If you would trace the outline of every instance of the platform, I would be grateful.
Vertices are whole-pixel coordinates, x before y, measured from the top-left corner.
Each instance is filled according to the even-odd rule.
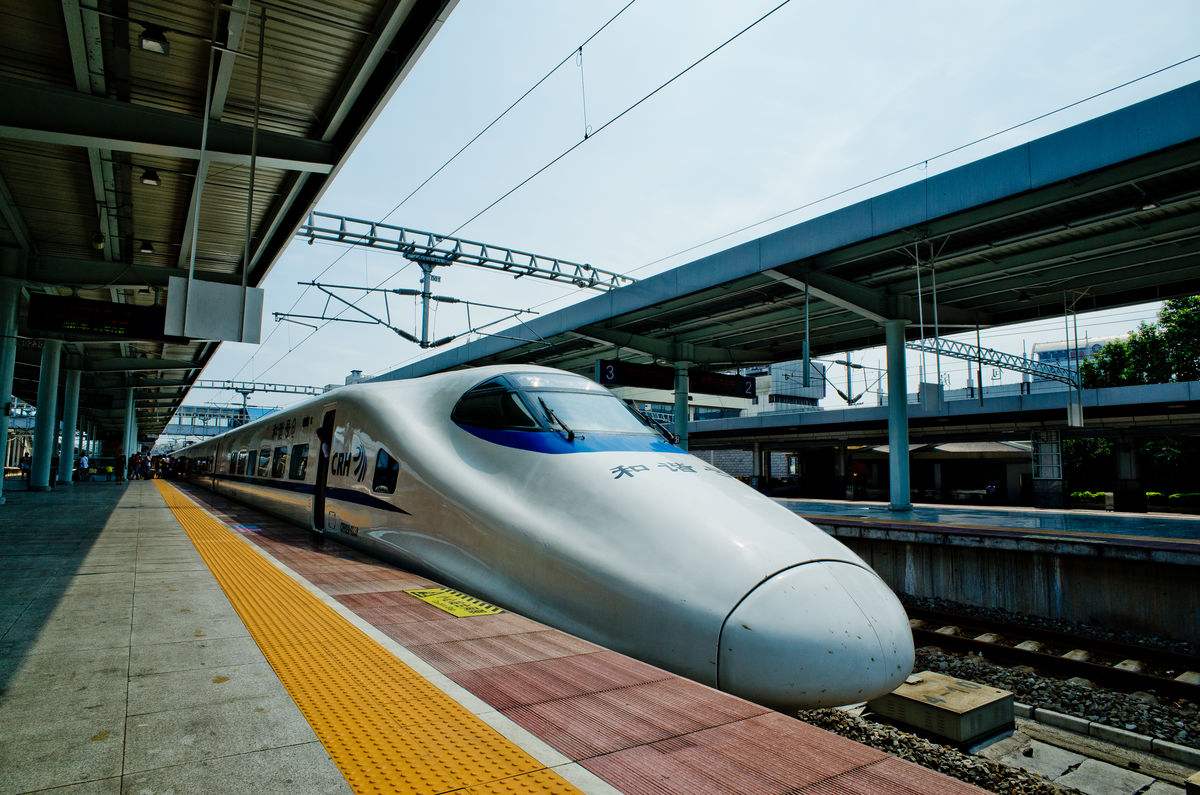
[[[1146,513],[1142,514],[1087,510],[1059,510],[1019,507],[924,504],[903,511],[892,510],[886,502],[784,498],[777,500],[790,510],[806,517],[851,518],[902,524],[931,524],[954,527],[983,528],[1060,534],[1064,533],[1119,537],[1200,541],[1200,516]]]
[[[7,737],[0,747],[0,793],[87,784],[78,791],[297,791],[496,792],[973,792],[966,785],[766,709],[678,677],[511,613],[457,618],[404,592],[438,583],[358,554],[332,541],[314,546],[306,532],[196,489],[155,482],[83,484],[46,494],[11,493],[0,517],[0,715]]]
[[[1039,509],[920,505],[906,511],[893,511],[884,503],[795,499],[783,499],[779,502],[843,543],[867,562],[894,591],[911,597],[964,606],[998,608],[1015,614],[1115,629],[1134,629],[1192,643],[1200,642],[1200,628],[1193,619],[1200,609],[1200,517],[1118,514],[1090,511],[1044,511]]]

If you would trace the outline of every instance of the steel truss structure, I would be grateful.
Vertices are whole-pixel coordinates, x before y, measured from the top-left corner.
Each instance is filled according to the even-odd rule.
[[[247,410],[249,396],[255,392],[266,392],[315,396],[325,393],[322,389],[314,386],[248,381],[198,379],[192,384],[192,388],[227,390],[234,391],[242,395],[243,411]]]
[[[969,362],[979,362],[985,365],[1036,376],[1078,387],[1078,382],[1075,372],[1071,369],[1043,363],[1028,358],[938,337],[907,342],[906,347],[911,350],[932,353]]]
[[[212,380],[199,379],[192,384],[192,388],[199,389],[217,389],[234,391],[244,394],[249,394],[255,392],[265,392],[306,395],[319,395],[323,393],[322,389],[314,386],[276,383],[265,383],[252,381]]]
[[[579,287],[605,291],[636,283],[634,278],[590,265],[536,254],[511,248],[346,216],[312,211],[297,232],[297,236],[313,241],[318,240],[360,246],[398,253],[424,268],[464,264],[510,274],[517,278],[527,277],[556,281],[566,281]]]

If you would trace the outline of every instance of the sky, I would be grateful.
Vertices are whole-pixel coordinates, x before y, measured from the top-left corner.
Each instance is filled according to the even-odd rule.
[[[557,0],[462,0],[317,205],[322,210],[448,234],[584,136],[585,122],[594,132],[578,149],[459,231],[460,236],[584,262],[642,278],[1200,79],[1200,59],[877,183],[697,248],[698,244],[1095,94],[1200,52],[1200,2],[1164,0],[1150,7],[1120,2],[817,2],[795,0],[607,128],[598,129],[649,91],[777,5],[779,0],[731,3],[706,0],[637,0],[582,50],[517,107],[404,205],[401,200],[483,127],[624,6],[627,0],[576,2]],[[352,368],[374,375],[428,355],[387,328],[333,323],[305,341],[311,329],[273,320],[272,311],[320,314],[324,296],[297,286],[332,264],[323,281],[418,288],[419,270],[396,255],[295,240],[267,276],[262,345],[223,343],[201,377],[321,385],[341,382]],[[460,267],[441,270],[439,294],[551,312],[592,294],[563,285]],[[1041,321],[984,331],[983,345],[1011,352],[1063,336],[1061,322]],[[1154,317],[1157,304],[1080,315],[1080,338],[1119,335]],[[467,319],[459,307],[444,307],[435,318],[436,336],[463,331]],[[412,299],[402,299],[391,308],[411,332],[417,319]],[[187,402],[241,402],[234,393],[196,392]],[[951,363],[948,388],[965,386],[967,363]],[[291,396],[255,393],[257,405],[287,405]],[[881,350],[856,352],[855,361],[882,363]],[[909,354],[909,388],[915,391],[918,373],[916,354]],[[476,324],[504,313],[472,311]],[[377,298],[361,305],[382,310]]]

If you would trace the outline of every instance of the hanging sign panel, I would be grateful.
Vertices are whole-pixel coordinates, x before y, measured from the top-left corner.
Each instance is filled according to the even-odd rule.
[[[596,364],[596,380],[607,388],[624,387],[664,390],[674,390],[674,368],[658,365],[639,364],[615,360],[598,360]],[[689,393],[751,399],[756,397],[756,380],[749,377],[719,373],[697,369],[689,369]]]
[[[163,334],[165,311],[162,306],[144,306],[38,293],[30,295],[27,327],[32,336],[85,340],[172,341],[179,338]]]
[[[752,399],[756,397],[756,379],[739,375],[732,375],[703,370],[691,370],[689,376],[689,391],[696,393],[711,395]]]

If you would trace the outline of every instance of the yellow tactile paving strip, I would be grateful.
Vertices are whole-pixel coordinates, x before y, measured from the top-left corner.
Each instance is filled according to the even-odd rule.
[[[251,548],[249,544],[171,485],[155,479],[159,492],[205,561],[277,675],[355,792],[439,793],[460,790],[483,793],[573,793],[579,791],[433,685]]]

